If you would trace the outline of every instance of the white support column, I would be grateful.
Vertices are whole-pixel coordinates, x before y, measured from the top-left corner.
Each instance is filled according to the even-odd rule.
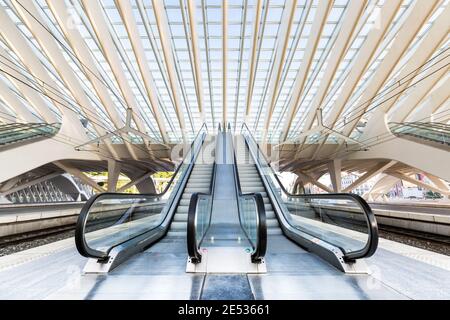
[[[103,135],[107,132],[101,125],[102,123],[101,116],[93,106],[87,95],[80,84],[73,70],[64,57],[56,41],[45,28],[40,25],[45,23],[33,0],[21,0],[20,3],[15,1],[12,2],[20,15],[29,28],[58,73],[61,79],[68,88],[87,118],[91,123],[98,135]],[[118,157],[114,150],[110,145],[106,145],[107,151],[115,157]]]
[[[99,71],[95,60],[85,40],[78,29],[73,26],[73,18],[71,15],[74,11],[73,6],[69,6],[65,1],[51,0],[47,0],[48,5],[59,25],[74,53],[82,65],[85,76],[91,83],[98,96],[116,129],[123,127],[124,124],[109,91],[104,82],[101,81],[102,77]],[[137,159],[137,156],[133,146],[129,142],[125,141],[125,145],[132,158]]]
[[[409,91],[406,97],[389,110],[386,121],[393,122],[403,122],[408,120],[406,119],[411,119],[411,121],[419,121],[416,116],[420,117],[430,112],[421,112],[421,107],[424,107],[423,101],[433,90],[444,90],[450,86],[450,76],[448,76],[450,69],[450,67],[446,67],[420,82],[420,85]],[[438,88],[434,87],[438,86]]]
[[[257,46],[259,35],[259,29],[261,17],[262,5],[262,0],[256,0],[255,9],[255,14],[253,22],[253,31],[251,51],[251,55],[249,60],[248,75],[248,81],[246,97],[246,103],[245,122],[248,122],[250,118],[251,106],[255,79],[256,69],[256,56]]]
[[[387,54],[371,78],[369,86],[364,91],[359,101],[365,101],[363,108],[360,108],[357,113],[351,115],[352,119],[348,124],[344,130],[344,135],[350,135],[363,115],[364,111],[368,109],[371,104],[374,97],[388,80],[390,76],[397,66],[400,60],[416,37],[422,26],[427,22],[429,17],[437,6],[438,1],[434,0],[423,2],[417,2],[402,26]],[[399,82],[397,87],[388,95],[394,97],[378,106],[368,123],[361,138],[364,139],[379,131],[384,123],[378,119],[383,119],[385,115],[399,99],[401,95],[393,96],[398,93],[407,88],[410,83],[417,80],[414,76],[418,74],[420,69],[439,47],[448,36],[449,29],[448,18],[450,14],[450,7],[448,7],[439,16],[411,57],[399,73],[398,79],[404,79]],[[429,74],[435,71],[439,68],[432,68],[425,73]],[[370,121],[372,118],[376,121]]]
[[[397,178],[411,183],[423,188],[434,191],[434,192],[438,192],[446,196],[450,196],[450,191],[448,190],[443,190],[434,186],[428,184],[411,177],[408,176],[404,174],[395,172],[388,172],[388,174]]]
[[[431,121],[433,115],[445,102],[449,100],[450,96],[450,76],[447,76],[447,79],[440,84],[436,89],[432,91],[430,95],[418,106],[416,108],[408,120],[415,121]]]
[[[333,159],[332,161],[328,163],[328,167],[331,181],[333,186],[333,190],[336,194],[341,192],[341,182],[342,184],[341,175],[342,163],[341,159]]]
[[[129,1],[116,1],[117,7],[120,12],[130,40],[144,84],[147,93],[155,116],[155,119],[157,123],[164,143],[168,143],[169,139],[167,135],[167,130],[161,112],[156,92],[156,87],[147,59],[137,25],[136,21],[133,14],[131,4]]]
[[[117,188],[117,184],[120,174],[122,166],[120,162],[113,160],[108,159],[108,180],[107,191],[110,192],[115,192]]]
[[[329,193],[331,193],[334,191],[321,183],[315,179],[310,175],[302,171],[297,171],[296,174],[300,176],[305,180],[317,186],[325,191]]]
[[[339,117],[355,88],[357,84],[360,80],[373,57],[376,51],[376,50],[383,40],[385,35],[402,3],[402,0],[392,0],[384,2],[379,14],[380,23],[372,28],[363,44],[359,50],[354,60],[352,68],[345,82],[342,87],[340,94],[330,110],[327,114],[324,119],[327,127],[333,127]]]
[[[102,48],[103,53],[111,68],[113,74],[127,105],[127,108],[131,108],[133,112],[133,119],[139,131],[146,133],[147,131],[146,127],[142,119],[142,111],[135,98],[125,74],[122,64],[110,34],[104,14],[103,9],[98,1],[94,1],[82,0],[86,13]]]
[[[53,114],[51,118],[48,118],[48,113],[49,107],[45,100],[43,99],[42,95],[32,88],[34,86],[29,79],[30,76],[26,77],[21,69],[17,67],[13,61],[14,61],[10,55],[7,51],[0,47],[0,56],[1,68],[6,72],[3,72],[4,76],[8,78],[8,79],[29,103],[33,108],[44,120],[48,122],[52,122],[57,121]]]
[[[201,62],[199,51],[198,39],[197,32],[197,23],[195,15],[196,7],[195,0],[187,0],[187,5],[188,11],[190,32],[191,38],[193,55],[194,59],[195,83],[197,96],[198,106],[201,117],[201,121],[205,122],[204,98],[202,77]]]
[[[387,162],[381,163],[377,165],[370,169],[349,186],[343,190],[344,193],[349,192],[354,189],[356,188],[371,178],[380,173],[381,173],[391,167],[398,162],[396,161],[389,161]]]
[[[6,12],[4,7],[0,6],[0,33],[3,37],[9,46],[15,53],[30,72],[38,78],[55,87],[57,87],[53,80],[45,69],[35,53],[17,27]],[[56,122],[56,116],[51,112],[50,108],[46,107],[38,110],[39,112],[44,119],[48,122]],[[63,114],[71,113],[59,104],[55,102],[55,107]],[[64,104],[64,102],[57,96],[47,91],[57,102]]]
[[[364,112],[371,104],[374,96],[382,89],[383,85],[387,81],[402,57],[416,37],[423,25],[427,22],[429,17],[438,4],[438,0],[430,0],[425,2],[416,2],[410,13],[401,27],[388,52],[377,68],[360,98],[364,102],[364,107],[359,109],[357,114],[352,114],[352,119],[346,125],[343,131],[346,136],[350,135],[358,123]],[[401,70],[400,77],[401,78],[415,70],[422,61],[426,61],[427,57],[432,54],[421,49],[417,52],[424,52],[423,56],[410,60],[411,63]],[[377,110],[378,113],[390,109],[392,101],[388,101],[383,107]],[[400,88],[405,87],[411,80],[403,83]],[[441,42],[441,39],[436,41],[435,47]],[[365,133],[368,133],[369,128],[366,128]]]
[[[89,185],[96,190],[100,192],[105,192],[106,190],[98,185],[96,182],[87,176],[82,172],[76,168],[74,168],[64,164],[60,161],[56,161],[52,163],[54,164],[66,172],[78,178],[85,183]]]
[[[224,131],[226,129],[227,123],[227,89],[228,85],[227,76],[227,58],[228,54],[227,50],[228,34],[228,0],[223,0],[222,3],[222,94],[223,114],[222,118]]]
[[[375,183],[369,191],[363,195],[363,198],[368,201],[374,201],[378,198],[381,197],[391,189],[399,180],[400,179],[390,176],[391,175],[382,174]]]
[[[169,81],[175,105],[175,108],[181,131],[182,131],[183,142],[186,142],[186,129],[185,124],[184,113],[182,109],[182,104],[180,99],[181,95],[180,93],[179,84],[176,75],[175,64],[171,42],[169,40],[168,23],[165,10],[162,1],[158,0],[152,0],[152,3],[157,25],[158,30],[163,53],[169,79]]]
[[[122,192],[129,188],[134,186],[134,185],[138,184],[146,179],[151,176],[154,172],[146,172],[146,173],[133,180],[132,180],[128,183],[117,190],[117,192]]]
[[[307,114],[303,131],[310,130],[314,119],[318,110],[322,104],[326,94],[333,79],[336,71],[345,54],[351,40],[359,19],[367,3],[367,0],[352,0],[349,4],[344,17],[343,18],[343,24],[340,30],[335,44],[329,56],[326,69],[320,83],[320,87],[315,95]],[[295,104],[289,105],[286,119],[282,131],[281,141],[285,141],[289,133],[290,128],[295,115],[298,109],[298,101]],[[303,87],[298,87],[302,91]],[[302,80],[303,84],[306,80]],[[296,98],[298,95],[296,92]]]
[[[438,188],[443,190],[450,191],[450,187],[449,184],[436,176],[429,173],[426,173],[427,178]]]
[[[28,122],[32,123],[35,122],[43,122],[41,120],[31,113],[29,109],[24,105],[17,95],[16,96],[9,87],[4,81],[0,80],[0,98],[12,108],[17,115],[19,119],[24,122]],[[4,69],[1,67],[0,65],[0,69]],[[3,115],[0,116],[3,117]]]
[[[315,53],[321,37],[320,36],[327,19],[330,10],[333,4],[333,1],[320,1],[318,4],[306,47],[297,75],[292,92],[292,96],[285,116],[287,117],[282,131],[282,142],[286,139],[290,125],[291,125],[296,110],[298,106],[304,89],[304,85],[306,81],[313,59]]]
[[[266,141],[271,119],[278,95],[278,91],[286,53],[289,42],[291,29],[293,20],[295,14],[297,1],[296,0],[292,0],[286,2],[283,12],[278,38],[275,57],[273,64],[272,77],[269,81],[269,87],[268,104],[266,108],[266,113],[264,125],[264,130],[262,138],[264,144]],[[319,2],[319,12],[321,7],[328,7],[332,5],[332,1],[326,1],[324,2]],[[298,74],[302,75],[301,70]],[[321,18],[316,16],[317,20]],[[304,58],[303,62],[308,58]]]

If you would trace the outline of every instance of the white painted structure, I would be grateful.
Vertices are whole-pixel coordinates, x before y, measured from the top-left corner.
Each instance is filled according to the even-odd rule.
[[[67,172],[99,191],[107,191],[84,173],[90,171],[108,171],[108,191],[115,191],[118,177],[123,173],[144,192],[154,189],[150,176],[154,171],[172,169],[171,150],[175,144],[191,141],[204,121],[211,132],[229,123],[237,134],[244,122],[253,130],[257,139],[277,156],[273,160],[283,170],[298,174],[297,184],[312,183],[327,191],[350,192],[378,175],[378,179],[365,197],[384,195],[399,179],[450,197],[450,145],[439,146],[420,139],[406,139],[393,134],[390,122],[418,122],[448,124],[450,120],[449,84],[450,40],[450,0],[350,0],[288,1],[284,3],[261,0],[211,2],[206,0],[154,1],[132,0],[109,1],[97,0],[0,0],[0,126],[8,123],[61,122],[61,130],[51,138],[0,149],[0,199],[10,190],[20,189],[53,174]],[[349,185],[342,184],[343,171],[357,174],[359,178]],[[318,179],[326,173],[330,173],[332,188],[319,184]],[[416,173],[425,174],[430,182],[426,183],[413,178]]]

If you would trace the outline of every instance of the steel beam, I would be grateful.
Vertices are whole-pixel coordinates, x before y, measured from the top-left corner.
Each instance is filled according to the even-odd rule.
[[[286,128],[290,126],[304,89],[304,87],[313,59],[315,53],[320,40],[322,31],[326,22],[328,14],[333,4],[333,1],[320,1],[316,10],[311,31],[309,35],[307,45],[293,87],[292,94],[286,115],[287,118],[285,127],[283,130],[282,142],[287,136]]]
[[[280,80],[282,74],[285,57],[290,37],[290,33],[296,8],[297,0],[292,0],[287,2],[283,12],[278,39],[275,58],[273,64],[274,68],[272,71],[272,76],[270,82],[268,104],[266,108],[266,114],[264,124],[264,130],[262,136],[263,143],[266,143],[267,136],[270,124],[278,95]],[[332,5],[332,1],[319,2],[319,8],[317,9],[320,13],[320,8],[326,7],[328,13],[328,8]],[[320,37],[320,33],[315,35],[313,31],[310,37],[316,37],[317,44]],[[315,20],[316,21],[320,19],[317,15]],[[308,59],[308,57],[304,57],[304,61]]]
[[[184,115],[180,98],[179,88],[179,84],[177,81],[173,51],[171,43],[169,40],[168,23],[165,10],[162,1],[156,0],[152,0],[152,3],[155,16],[161,44],[162,48],[168,75],[169,79],[170,86],[175,105],[175,108],[180,127],[182,134],[183,142],[186,143],[186,131]]]

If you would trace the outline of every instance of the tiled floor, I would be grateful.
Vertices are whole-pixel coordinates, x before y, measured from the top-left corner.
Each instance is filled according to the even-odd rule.
[[[319,258],[305,251],[282,236],[271,236],[269,240],[268,252],[266,256],[267,274],[190,274],[185,272],[187,256],[184,239],[165,238],[144,252],[133,257],[107,275],[82,275],[82,269],[87,260],[78,254],[71,240],[21,252],[15,256],[0,257],[0,299],[216,299],[220,298],[227,299],[237,298],[242,299],[450,299],[450,271],[447,267],[450,258],[403,245],[382,241],[376,254],[367,260],[372,275],[350,275],[342,273]]]

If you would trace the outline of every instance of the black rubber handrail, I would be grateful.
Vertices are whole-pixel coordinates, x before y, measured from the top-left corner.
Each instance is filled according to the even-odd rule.
[[[212,210],[212,203],[210,208],[209,217],[210,215],[208,226],[205,231],[201,238],[198,242],[196,236],[197,230],[197,226],[196,222],[197,218],[197,207],[198,201],[200,196],[208,196],[212,199],[214,195],[215,181],[216,166],[216,162],[214,161],[211,180],[209,189],[208,193],[196,192],[192,194],[190,202],[188,211],[187,228],[187,245],[188,255],[192,263],[200,263],[202,256],[199,250],[202,242],[209,228],[211,220]]]
[[[356,194],[348,193],[309,194],[292,194],[287,191],[275,172],[264,154],[260,149],[259,145],[247,125],[243,123],[241,131],[245,128],[253,142],[256,146],[258,151],[258,155],[254,155],[252,150],[250,147],[246,137],[244,136],[247,146],[254,159],[256,164],[260,167],[259,159],[261,159],[260,155],[261,153],[262,159],[270,169],[278,184],[281,190],[287,197],[301,199],[331,199],[344,200],[346,199],[354,201],[360,206],[364,214],[368,228],[368,240],[365,246],[360,250],[348,252],[340,248],[343,252],[345,260],[353,260],[372,256],[375,252],[378,245],[378,228],[375,216],[372,210],[368,204],[363,198]],[[331,243],[331,245],[336,246],[335,244]],[[283,205],[278,207],[283,208]]]
[[[115,244],[105,251],[100,251],[89,247],[86,241],[85,236],[86,223],[91,207],[99,200],[107,198],[112,199],[141,198],[143,199],[154,198],[155,202],[167,193],[181,167],[189,154],[188,152],[178,166],[175,171],[169,182],[161,193],[155,194],[154,193],[142,194],[117,193],[109,192],[100,193],[93,196],[85,203],[78,217],[75,232],[75,242],[78,252],[83,256],[102,260],[107,259],[112,248],[116,247],[134,238],[138,237],[144,233],[140,233],[122,242]],[[204,131],[201,137],[201,142],[197,152],[193,149],[195,143],[204,129],[208,129],[205,122],[200,128],[196,136],[191,144],[190,155],[194,160],[205,140],[206,133]],[[185,175],[189,173],[193,166],[194,161],[190,162],[189,167],[180,179],[182,180]],[[164,222],[165,217],[158,226],[155,226],[155,228],[159,227]]]
[[[237,162],[236,153],[237,152],[233,151],[233,170],[235,178],[235,183],[238,200],[240,198],[253,198],[256,204],[256,208],[257,212],[256,217],[257,243],[252,242],[244,227],[242,227],[241,214],[241,209],[238,203],[239,217],[241,227],[249,241],[252,245],[254,250],[251,257],[253,263],[260,263],[263,259],[267,250],[267,231],[266,214],[263,197],[260,192],[254,193],[243,193],[241,187]],[[232,145],[232,150],[235,150],[234,147],[233,141],[231,141]],[[229,129],[231,129],[230,124],[228,124]]]
[[[187,245],[188,255],[191,262],[196,264],[201,262],[202,256],[199,250],[202,242],[209,228],[211,220],[212,210],[212,204],[211,206],[209,214],[210,215],[208,227],[206,229],[200,240],[198,242],[196,237],[197,231],[197,227],[196,223],[197,217],[197,207],[198,201],[200,196],[210,196],[212,200],[214,196],[215,185],[216,175],[216,160],[214,160],[213,167],[209,189],[207,193],[200,192],[196,192],[192,194],[188,210],[187,229]],[[221,125],[219,122],[218,127],[218,132],[221,133]]]

